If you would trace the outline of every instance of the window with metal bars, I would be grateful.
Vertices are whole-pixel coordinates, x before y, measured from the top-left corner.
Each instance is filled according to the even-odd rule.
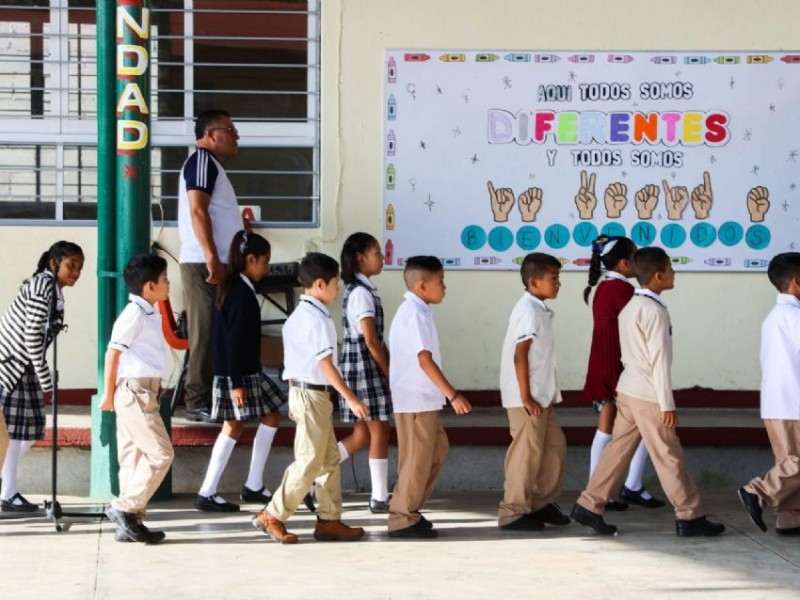
[[[269,226],[304,227],[319,224],[319,0],[161,0],[151,2],[151,89],[152,200],[154,222],[176,221],[178,178],[181,165],[194,147],[193,116],[212,107],[230,111],[240,133],[240,153],[224,164],[242,205],[252,206],[259,223]],[[91,0],[0,0],[0,224],[85,224],[96,219],[97,181],[96,124],[96,31],[95,2]]]

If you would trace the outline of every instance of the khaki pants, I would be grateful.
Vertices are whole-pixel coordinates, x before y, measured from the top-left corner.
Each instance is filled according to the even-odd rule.
[[[449,446],[448,439],[441,423],[441,410],[416,413],[395,413],[398,447],[398,478],[389,507],[388,530],[393,531],[409,527],[417,523],[420,519],[419,511],[429,498],[443,467]]]
[[[0,470],[2,470],[7,450],[9,446],[10,442],[7,426],[4,417],[2,410],[0,410]]]
[[[665,427],[662,423],[660,406],[655,403],[638,399],[618,393],[617,402],[617,413],[612,433],[613,438],[604,450],[586,489],[577,500],[579,505],[599,515],[604,512],[606,503],[618,486],[641,439],[643,438],[665,494],[674,507],[676,519],[693,519],[705,515],[697,489],[685,470],[682,448],[675,429]]]
[[[771,419],[764,421],[775,458],[775,466],[762,478],[755,478],[744,488],[749,492],[758,496],[762,504],[773,508],[776,515],[776,527],[783,529],[800,527],[800,420],[775,420]]]
[[[111,503],[113,507],[120,511],[144,517],[146,505],[168,472],[174,457],[174,451],[159,412],[160,404],[159,396],[160,378],[131,378],[120,379],[115,390],[114,405],[116,416],[120,494]]]
[[[316,485],[315,492],[318,503],[318,516],[325,520],[335,520],[341,518],[342,504],[340,464],[340,457],[333,427],[333,406],[331,393],[291,387],[289,391],[289,408],[296,427],[294,442],[294,462],[286,469],[281,482],[266,510],[274,517],[284,522],[294,513],[308,491],[313,481]]]
[[[212,393],[213,371],[211,340],[212,334],[212,309],[217,286],[205,282],[208,272],[205,263],[182,263],[180,267],[181,279],[184,292],[185,308],[187,315],[187,324],[190,356],[186,375],[185,390],[186,410],[193,410],[205,407],[210,408]]]
[[[524,515],[538,510],[553,502],[562,490],[566,450],[566,442],[564,434],[559,424],[553,407],[546,408],[539,417],[529,415],[524,407],[507,409],[512,441],[507,451],[504,466],[505,481],[504,486],[504,497],[499,506],[498,515],[498,524],[502,526],[512,523]]]

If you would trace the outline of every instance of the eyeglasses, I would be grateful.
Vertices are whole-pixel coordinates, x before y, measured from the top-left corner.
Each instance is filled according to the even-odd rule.
[[[239,132],[235,127],[231,126],[224,127],[213,127],[206,130],[207,131],[226,131],[235,137],[239,137]]]

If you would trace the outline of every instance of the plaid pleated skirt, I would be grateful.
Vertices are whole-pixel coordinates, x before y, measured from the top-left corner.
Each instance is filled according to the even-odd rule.
[[[246,401],[244,406],[240,407],[235,405],[231,398],[232,383],[230,377],[215,376],[213,382],[212,418],[228,421],[242,421],[255,420],[278,410],[287,400],[280,388],[263,372],[244,376],[244,386],[246,393]]]
[[[46,420],[45,415],[44,395],[32,364],[28,364],[19,381],[13,390],[7,392],[0,387],[0,400],[10,439],[17,440],[39,440],[44,438],[45,424]]]
[[[391,395],[382,372],[369,351],[363,338],[345,338],[339,365],[344,380],[357,396],[367,405],[369,412],[364,421],[388,421],[393,409]],[[349,407],[343,397],[339,396],[339,411],[340,419],[346,423],[354,423],[358,420]]]

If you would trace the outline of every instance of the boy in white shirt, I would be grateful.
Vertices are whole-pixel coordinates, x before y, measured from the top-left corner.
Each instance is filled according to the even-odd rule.
[[[612,433],[612,440],[604,450],[587,487],[580,496],[571,513],[571,518],[603,535],[616,535],[617,527],[604,522],[603,515],[609,495],[619,484],[640,440],[644,439],[663,489],[675,511],[676,535],[681,536],[717,536],[725,530],[724,525],[707,520],[697,489],[685,470],[682,447],[676,433],[677,419],[671,381],[672,343],[672,329],[668,309],[659,294],[673,288],[675,275],[670,258],[663,249],[656,247],[638,249],[633,258],[634,270],[640,287],[619,315],[619,334],[624,369],[617,383],[617,414]]]
[[[164,340],[161,327],[161,316],[153,305],[168,298],[169,286],[166,260],[153,254],[143,254],[131,258],[124,270],[124,278],[129,290],[129,302],[114,324],[105,358],[103,395],[99,405],[100,410],[115,411],[119,469],[119,496],[112,501],[105,514],[117,525],[115,540],[122,542],[158,543],[166,537],[163,531],[150,530],[142,524],[147,503],[168,472],[175,454],[160,414],[160,382],[166,366]]]
[[[554,406],[562,400],[556,379],[556,362],[553,326],[554,313],[546,306],[544,300],[557,298],[560,287],[559,274],[562,265],[556,257],[542,253],[530,253],[523,259],[520,272],[525,292],[512,311],[502,350],[500,373],[500,388],[502,403],[507,410],[512,440],[505,457],[504,470],[505,474],[504,495],[498,511],[498,524],[501,529],[515,531],[537,531],[543,529],[545,523],[564,526],[571,522],[553,502],[562,490],[567,441],[555,415]]]
[[[448,448],[448,440],[441,423],[441,409],[448,400],[457,414],[461,415],[472,411],[469,401],[451,385],[442,372],[438,333],[433,319],[432,304],[440,304],[445,295],[444,270],[441,261],[433,256],[415,256],[407,259],[404,272],[404,280],[408,291],[392,322],[389,336],[390,382],[397,432],[398,456],[398,478],[389,507],[388,531],[390,537],[429,539],[438,535],[429,521],[419,513],[430,496],[443,466]]]
[[[333,392],[340,392],[357,418],[366,416],[368,409],[345,383],[337,367],[337,338],[335,326],[326,305],[333,303],[338,295],[339,266],[336,260],[322,253],[309,253],[301,262],[298,276],[304,291],[297,306],[283,326],[284,364],[283,379],[289,381],[289,401],[290,416],[296,423],[294,446],[295,461],[285,471],[282,481],[269,504],[252,519],[253,526],[267,534],[275,541],[285,544],[297,544],[297,536],[286,531],[285,521],[294,513],[314,481],[318,502],[318,515],[313,536],[320,541],[349,541],[363,538],[364,528],[349,527],[340,520],[342,509],[340,458],[333,427]]]
[[[786,536],[800,536],[800,261],[800,253],[790,252],[777,255],[770,262],[767,273],[770,281],[779,292],[776,303],[762,324],[760,361],[762,371],[761,392],[761,412],[775,458],[775,464],[763,478],[755,478],[737,491],[753,523],[763,531],[768,530],[762,515],[764,505],[774,509],[776,520],[776,534]]]

